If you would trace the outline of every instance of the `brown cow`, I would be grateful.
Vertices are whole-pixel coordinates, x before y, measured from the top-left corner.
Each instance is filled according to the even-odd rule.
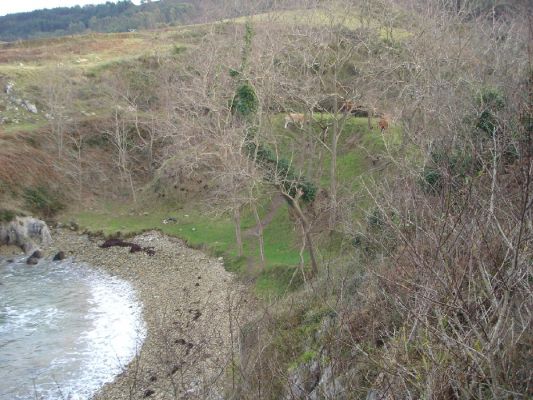
[[[293,125],[299,124],[300,128],[302,129],[305,122],[305,115],[301,113],[289,113],[289,114],[285,116],[285,123],[284,128],[287,129],[289,124],[295,124]]]
[[[382,133],[389,128],[389,122],[387,118],[387,117],[383,116],[385,117],[381,117],[378,123],[378,127],[379,127]]]
[[[340,109],[340,112],[350,114],[355,110],[361,108],[360,106],[359,106],[354,102],[350,100],[347,100],[343,102]]]

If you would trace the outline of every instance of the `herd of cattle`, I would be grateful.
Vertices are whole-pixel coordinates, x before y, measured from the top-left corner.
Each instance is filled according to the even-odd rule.
[[[366,115],[371,119],[372,115],[368,109],[349,100],[343,102],[339,110],[341,113],[353,115],[360,115],[364,113]],[[285,120],[284,128],[288,129],[289,125],[297,126],[301,129],[303,129],[304,125],[307,121],[306,120],[306,115],[302,113],[290,113],[285,116]],[[375,116],[380,118],[378,122],[378,128],[383,132],[389,128],[389,119],[386,115],[374,113],[374,117]],[[372,126],[369,118],[369,128],[372,129]]]

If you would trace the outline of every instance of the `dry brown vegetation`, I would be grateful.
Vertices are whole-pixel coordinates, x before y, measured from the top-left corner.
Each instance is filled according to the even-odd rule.
[[[53,157],[45,151],[37,149],[32,144],[33,138],[29,135],[20,134],[15,137],[8,137],[0,139],[0,179],[3,185],[12,189],[34,186],[49,180],[53,181],[58,179],[59,174],[53,169]]]
[[[137,54],[146,47],[141,36],[133,34],[106,34],[92,34],[74,38],[46,39],[20,43],[13,43],[3,44],[0,48],[0,63],[29,62],[56,61],[64,59],[65,56],[75,56],[82,57],[89,54],[100,53],[104,54],[108,53],[114,56],[119,56],[127,54]]]

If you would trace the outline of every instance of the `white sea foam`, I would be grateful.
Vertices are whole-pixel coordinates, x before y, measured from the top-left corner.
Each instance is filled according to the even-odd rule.
[[[146,329],[142,317],[142,308],[130,283],[84,266],[67,261],[62,263],[39,264],[39,269],[29,269],[23,265],[0,267],[0,278],[9,290],[0,293],[0,399],[25,399],[29,396],[51,400],[60,399],[82,400],[90,398],[104,384],[113,380],[136,355],[146,335]]]
[[[79,343],[87,345],[84,357],[85,361],[82,376],[77,377],[71,392],[89,396],[97,391],[104,383],[112,381],[114,377],[122,371],[140,349],[146,334],[146,330],[141,315],[141,308],[134,295],[133,289],[129,283],[115,278],[107,277],[91,280],[91,290],[92,298],[89,302],[91,307],[86,318],[92,321],[92,329],[85,332],[79,339]]]

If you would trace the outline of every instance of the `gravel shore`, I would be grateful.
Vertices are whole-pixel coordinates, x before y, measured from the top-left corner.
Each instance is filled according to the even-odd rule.
[[[53,232],[54,246],[46,252],[52,255],[60,250],[78,262],[85,262],[112,275],[126,280],[132,283],[143,306],[143,314],[147,327],[147,336],[136,358],[115,381],[104,386],[93,400],[144,399],[222,399],[230,377],[232,355],[237,346],[238,331],[249,307],[245,290],[223,266],[221,259],[210,258],[200,251],[188,248],[183,242],[154,231],[145,233],[128,240],[144,247],[153,247],[155,254],[151,256],[144,252],[130,253],[128,248],[121,247],[99,248],[103,241],[65,230]]]

